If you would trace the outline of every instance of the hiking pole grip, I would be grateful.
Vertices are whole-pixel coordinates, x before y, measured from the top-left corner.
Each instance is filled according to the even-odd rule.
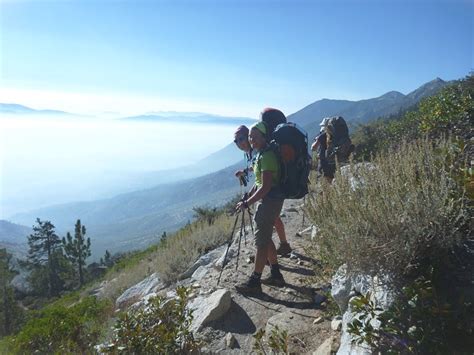
[[[232,230],[224,257],[222,267],[218,278],[217,285],[218,286],[220,282],[221,277],[226,263],[228,253],[233,240],[233,236],[235,231],[238,220],[239,215],[240,211],[239,210],[236,214],[236,216]]]

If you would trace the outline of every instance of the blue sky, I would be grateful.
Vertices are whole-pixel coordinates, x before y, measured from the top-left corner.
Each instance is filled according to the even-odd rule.
[[[79,0],[75,1],[1,1],[0,102],[15,102],[39,108],[54,108],[72,111],[138,113],[163,110],[202,111],[231,115],[256,116],[264,106],[279,107],[289,114],[321,98],[360,99],[378,96],[392,89],[407,93],[425,82],[438,77],[448,80],[464,77],[473,68],[474,2],[457,0],[445,1],[297,1],[205,1],[100,1]]]

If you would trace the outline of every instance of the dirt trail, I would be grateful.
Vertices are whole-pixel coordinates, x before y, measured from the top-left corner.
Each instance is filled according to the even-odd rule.
[[[304,247],[309,243],[311,233],[305,233],[302,237],[295,234],[309,227],[308,220],[303,227],[302,201],[285,201],[282,213],[282,219],[284,223],[288,240],[294,250],[290,257],[279,257],[279,262],[287,285],[282,288],[262,285],[263,295],[256,297],[242,296],[233,289],[235,284],[246,280],[253,270],[253,263],[247,262],[249,257],[256,254],[251,231],[247,237],[247,245],[242,241],[238,268],[236,271],[236,256],[230,259],[223,272],[219,288],[225,288],[231,291],[233,300],[231,308],[223,318],[210,324],[199,334],[208,344],[205,349],[212,353],[251,353],[254,342],[253,334],[259,329],[264,328],[271,317],[278,315],[277,324],[281,324],[289,330],[289,352],[297,354],[312,353],[321,343],[332,335],[330,321],[323,318],[315,323],[313,322],[324,315],[321,306],[322,285],[308,285],[308,279],[313,273],[311,266],[314,261],[305,256]],[[211,290],[216,287],[219,271],[211,268],[204,278],[195,287],[202,291]],[[225,335],[230,332],[234,335],[239,345],[237,349],[227,349],[225,343]],[[262,277],[269,275],[269,268],[266,266]],[[274,232],[273,238],[278,246],[278,238]],[[232,248],[236,248],[235,242]]]

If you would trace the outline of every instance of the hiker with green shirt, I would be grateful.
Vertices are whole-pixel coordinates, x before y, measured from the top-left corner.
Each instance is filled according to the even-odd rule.
[[[266,127],[263,122],[259,122],[251,127],[249,135],[249,140],[252,147],[257,153],[253,165],[253,169],[255,176],[255,184],[249,193],[248,199],[240,202],[236,205],[236,209],[241,209],[243,210],[253,204],[257,203],[256,211],[254,216],[255,226],[255,242],[257,249],[254,271],[248,280],[241,284],[235,286],[236,290],[243,294],[257,294],[262,292],[261,283],[277,286],[283,286],[285,283],[283,276],[280,271],[277,259],[277,251],[272,239],[273,227],[277,218],[278,218],[283,204],[283,199],[279,191],[280,169],[279,163],[275,154],[268,146],[266,139]],[[261,276],[267,260],[270,264],[271,272],[268,278],[261,280]]]
[[[247,173],[253,171],[253,167],[248,165],[252,163],[255,157],[254,152],[250,144],[248,139],[249,135],[249,129],[244,125],[240,125],[237,129],[234,134],[234,142],[240,150],[241,150],[245,153],[245,157],[247,161],[247,165],[246,169],[238,170],[234,175],[241,180],[246,178]],[[283,256],[287,255],[291,253],[292,249],[286,238],[285,228],[280,216],[278,216],[275,221],[274,227],[279,238],[280,242],[279,246],[277,249],[277,254]]]

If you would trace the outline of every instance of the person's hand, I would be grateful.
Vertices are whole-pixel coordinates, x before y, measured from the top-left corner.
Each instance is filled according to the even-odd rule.
[[[236,208],[237,211],[241,210],[245,210],[245,208],[248,208],[248,205],[246,200],[242,201],[241,201],[237,203]]]
[[[239,178],[245,174],[245,172],[243,170],[239,170],[235,172],[235,176],[238,178]]]

